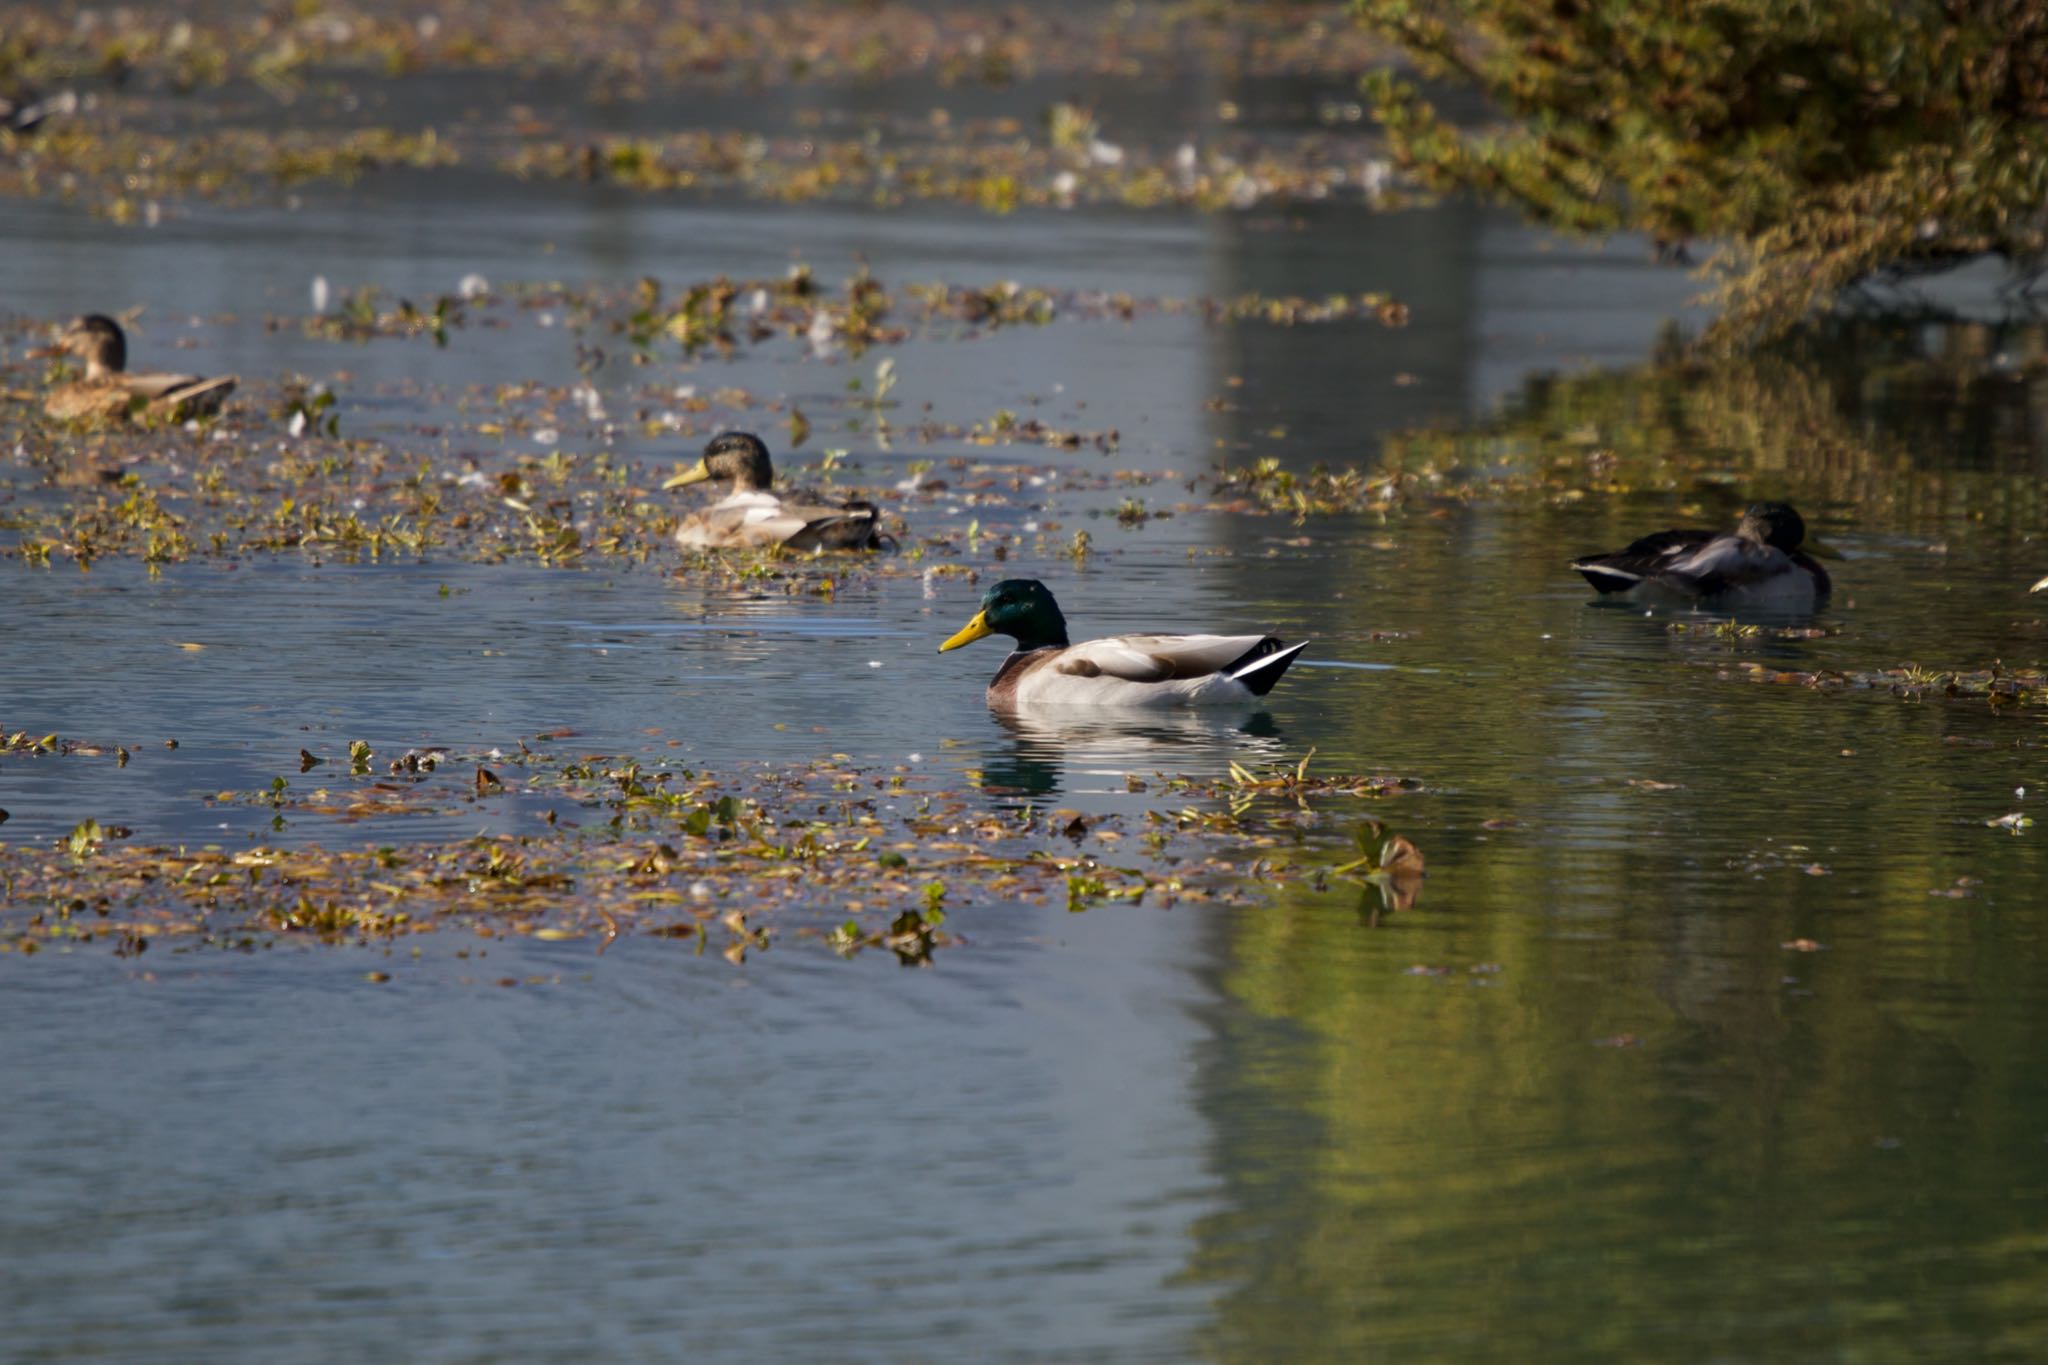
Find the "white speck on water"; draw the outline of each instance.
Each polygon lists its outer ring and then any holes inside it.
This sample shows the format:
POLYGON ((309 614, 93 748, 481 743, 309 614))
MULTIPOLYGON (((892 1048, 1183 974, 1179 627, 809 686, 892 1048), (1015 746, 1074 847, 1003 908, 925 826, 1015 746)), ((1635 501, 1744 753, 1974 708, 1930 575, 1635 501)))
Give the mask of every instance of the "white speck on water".
POLYGON ((316 275, 311 282, 309 291, 311 306, 315 313, 325 313, 329 306, 331 290, 328 281, 324 275, 316 275))
POLYGON ((907 761, 914 763, 919 763, 923 761, 923 755, 918 752, 913 752, 907 755, 907 761))
POLYGON ((689 888, 689 895, 694 899, 700 901, 708 901, 712 896, 712 889, 709 883, 703 880, 693 881, 689 888))
POLYGON ((559 431, 552 427, 536 430, 533 434, 533 439, 537 445, 554 446, 559 442, 560 436, 559 431))
POLYGON ((551 312, 542 312, 536 316, 536 323, 543 328, 553 328, 556 324, 556 316, 551 312))
POLYGON ((302 436, 307 428, 307 419, 304 409, 294 411, 288 425, 288 434, 295 438, 302 436))
POLYGON ((836 354, 839 348, 836 323, 829 312, 821 309, 814 312, 807 328, 807 340, 814 353, 822 358, 828 358, 836 354))
POLYGON ((870 660, 867 665, 872 669, 878 669, 884 666, 880 660, 870 660))
POLYGON ((1026 533, 1037 533, 1040 529, 1040 523, 1034 520, 1027 520, 1022 525, 1021 529, 1026 533))
POLYGON ((458 295, 465 300, 473 300, 487 295, 491 289, 488 279, 480 273, 470 272, 463 276, 458 285, 458 295))
POLYGON ((1389 161, 1382 159, 1368 159, 1360 167, 1359 179, 1362 190, 1368 199, 1377 200, 1383 196, 1391 181, 1393 168, 1389 161))

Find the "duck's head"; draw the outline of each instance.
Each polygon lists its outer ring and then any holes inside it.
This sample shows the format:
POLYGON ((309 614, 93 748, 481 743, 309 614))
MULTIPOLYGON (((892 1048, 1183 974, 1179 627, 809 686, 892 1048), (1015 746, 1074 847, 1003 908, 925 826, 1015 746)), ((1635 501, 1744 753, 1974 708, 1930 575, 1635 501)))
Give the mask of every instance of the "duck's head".
POLYGON ((122 328, 111 318, 97 313, 76 318, 58 335, 53 349, 59 353, 73 355, 84 361, 88 379, 96 379, 125 370, 126 355, 125 338, 122 328))
POLYGON ((1737 534, 1790 554, 1799 550, 1806 535, 1804 522, 1798 512, 1788 504, 1779 501, 1752 504, 1746 511, 1737 529, 1737 534))
POLYGON ((994 585, 984 594, 980 611, 959 631, 938 647, 942 653, 995 633, 1015 638, 1019 651, 1052 646, 1064 646, 1069 643, 1064 618, 1048 589, 1037 580, 1005 580, 994 585))
POLYGON ((751 433, 728 431, 715 436, 708 442, 698 463, 690 469, 664 482, 663 489, 672 489, 707 480, 730 480, 737 491, 766 491, 772 486, 773 472, 768 449, 760 439, 751 433))

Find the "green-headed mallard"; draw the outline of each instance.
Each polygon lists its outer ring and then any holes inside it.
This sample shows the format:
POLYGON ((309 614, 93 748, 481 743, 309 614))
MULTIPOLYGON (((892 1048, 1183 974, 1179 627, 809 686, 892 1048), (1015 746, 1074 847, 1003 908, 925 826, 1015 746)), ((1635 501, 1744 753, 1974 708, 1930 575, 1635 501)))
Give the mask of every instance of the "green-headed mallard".
POLYGON ((868 501, 836 502, 818 494, 795 489, 786 495, 772 491, 773 471, 767 446, 754 434, 732 431, 713 436, 695 467, 662 483, 665 490, 708 480, 730 480, 733 490, 720 501, 686 515, 675 533, 676 544, 685 549, 752 548, 780 545, 799 551, 884 549, 890 540, 879 529, 879 511, 868 501))
POLYGON ((1287 646, 1271 635, 1209 635, 1125 634, 1070 645, 1065 620, 1051 593, 1036 579, 999 581, 984 594, 980 611, 959 631, 938 647, 942 653, 992 634, 1010 635, 1017 643, 987 688, 987 704, 999 710, 1045 705, 1158 707, 1242 704, 1267 695, 1307 642, 1287 646))
POLYGON ((161 420, 179 421, 216 412, 238 381, 234 375, 208 378, 186 374, 126 372, 126 338, 119 324, 105 315, 91 314, 72 321, 50 348, 57 354, 70 354, 83 360, 86 368, 84 378, 52 388, 45 396, 44 409, 47 416, 62 420, 124 417, 138 410, 161 420))
POLYGON ((1772 502, 1750 505, 1734 532, 1667 530, 1644 536, 1618 552, 1585 556, 1571 564, 1603 595, 1616 595, 1639 601, 1740 606, 1811 607, 1828 594, 1832 585, 1826 570, 1801 548, 1806 536, 1803 519, 1789 504, 1772 502))

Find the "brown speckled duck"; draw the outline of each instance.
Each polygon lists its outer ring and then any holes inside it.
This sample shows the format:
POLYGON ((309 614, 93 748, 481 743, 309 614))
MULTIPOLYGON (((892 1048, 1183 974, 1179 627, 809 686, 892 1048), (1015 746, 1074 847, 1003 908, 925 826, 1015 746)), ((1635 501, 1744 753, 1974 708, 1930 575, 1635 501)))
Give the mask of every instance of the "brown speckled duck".
POLYGON ((238 381, 235 376, 207 377, 170 373, 131 373, 126 370, 126 338, 120 326, 110 317, 95 313, 75 319, 57 338, 51 349, 54 353, 75 355, 86 364, 83 378, 51 388, 44 398, 44 412, 58 420, 119 419, 140 413, 155 420, 180 421, 217 412, 238 381))
POLYGON ((894 543, 879 530, 879 511, 868 501, 836 502, 815 493, 793 491, 782 495, 772 491, 773 471, 766 445, 751 433, 725 432, 711 438, 696 466, 664 482, 663 489, 672 489, 707 480, 730 481, 733 490, 719 502, 685 515, 674 537, 683 549, 756 548, 779 545, 800 551, 885 549, 894 543))

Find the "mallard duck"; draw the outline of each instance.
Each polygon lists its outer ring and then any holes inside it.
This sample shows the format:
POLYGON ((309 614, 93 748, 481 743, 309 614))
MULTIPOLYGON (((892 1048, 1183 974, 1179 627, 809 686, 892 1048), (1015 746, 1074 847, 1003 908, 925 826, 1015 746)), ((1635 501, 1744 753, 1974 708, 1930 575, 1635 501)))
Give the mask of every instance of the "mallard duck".
POLYGON ((879 512, 869 501, 836 502, 818 494, 796 489, 784 496, 772 491, 773 471, 767 446, 754 434, 732 431, 713 436, 695 467, 662 483, 665 490, 709 480, 730 480, 733 490, 720 501, 686 515, 675 534, 676 543, 684 549, 783 546, 799 551, 884 549, 891 540, 879 530, 879 512))
POLYGON ((1307 643, 1285 646, 1276 636, 1129 634, 1070 644, 1064 617, 1050 592, 1037 579, 999 581, 984 594, 980 610, 964 627, 937 648, 943 653, 995 633, 1010 636, 1017 643, 987 688, 987 703, 1000 711, 1040 705, 1158 707, 1242 704, 1267 695, 1307 643))
POLYGON ((86 368, 83 379, 53 388, 45 395, 44 412, 59 420, 123 417, 139 408, 160 419, 176 421, 217 412, 238 381, 234 376, 206 378, 187 374, 126 372, 126 338, 120 326, 106 315, 94 314, 74 319, 49 348, 56 354, 71 354, 83 360, 86 368))
POLYGON ((1826 596, 1832 587, 1828 573, 1802 546, 1806 536, 1803 519, 1789 504, 1773 502, 1750 505, 1734 532, 1667 530, 1646 535, 1617 552, 1585 556, 1571 565, 1603 595, 1623 595, 1635 600, 1743 605, 1810 606, 1826 596))

